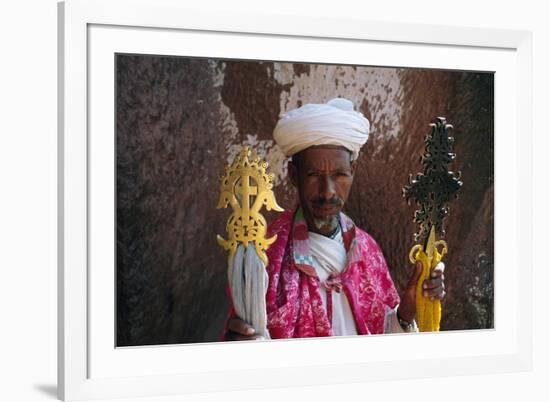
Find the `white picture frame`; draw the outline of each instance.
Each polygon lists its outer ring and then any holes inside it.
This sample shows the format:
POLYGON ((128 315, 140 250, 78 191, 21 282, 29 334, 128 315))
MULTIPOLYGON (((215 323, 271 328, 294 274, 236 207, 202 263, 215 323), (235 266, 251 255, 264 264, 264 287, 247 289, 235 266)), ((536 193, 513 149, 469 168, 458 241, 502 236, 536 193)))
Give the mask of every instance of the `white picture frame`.
POLYGON ((532 224, 531 201, 531 151, 532 37, 530 32, 373 22, 357 20, 333 20, 275 15, 219 14, 188 8, 179 1, 69 0, 59 4, 59 293, 58 391, 60 398, 66 400, 152 396, 197 392, 408 378, 483 373, 496 373, 529 370, 532 364, 531 252, 532 224), (296 44, 307 40, 312 48, 337 44, 324 61, 357 61, 356 55, 367 49, 385 65, 490 70, 495 65, 495 171, 507 167, 511 185, 495 187, 495 220, 497 228, 495 242, 495 329, 491 331, 460 331, 445 333, 379 337, 228 344, 188 345, 116 349, 111 345, 113 320, 101 318, 103 312, 115 309, 111 298, 95 298, 94 293, 112 294, 112 266, 100 272, 94 268, 95 261, 110 261, 109 251, 89 247, 95 236, 105 237, 109 222, 109 205, 100 205, 110 195, 94 184, 95 178, 110 172, 108 163, 102 167, 93 162, 104 155, 92 151, 113 138, 94 135, 95 129, 114 127, 100 106, 110 96, 108 56, 120 51, 171 54, 185 44, 195 43, 192 55, 250 57, 289 60, 305 57, 296 44), (434 49, 447 56, 447 65, 435 65, 428 51, 434 49), (319 352, 327 347, 342 351, 329 356, 319 352), (504 223, 498 216, 504 212, 513 218, 504 223), (501 228, 515 235, 497 237, 501 228), (216 47, 224 38, 231 38, 231 43, 216 47), (394 354, 376 353, 387 349, 389 343, 394 354), (523 250, 520 276, 518 250, 523 250), (404 350, 416 350, 415 354, 403 355, 404 350), (103 221, 95 221, 97 215, 106 215, 103 221), (364 353, 344 353, 353 350, 368 351, 364 353), (383 51, 391 46, 400 52, 383 51), (106 214, 90 214, 91 209, 106 214))

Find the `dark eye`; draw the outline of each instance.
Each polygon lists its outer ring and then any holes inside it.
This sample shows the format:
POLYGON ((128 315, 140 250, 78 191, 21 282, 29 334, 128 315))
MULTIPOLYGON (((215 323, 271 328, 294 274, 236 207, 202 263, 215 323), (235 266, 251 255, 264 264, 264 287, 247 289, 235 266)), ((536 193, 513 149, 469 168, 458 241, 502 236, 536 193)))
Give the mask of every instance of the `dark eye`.
POLYGON ((348 177, 349 175, 349 173, 348 172, 340 171, 342 172, 337 172, 336 175, 338 177, 348 177))

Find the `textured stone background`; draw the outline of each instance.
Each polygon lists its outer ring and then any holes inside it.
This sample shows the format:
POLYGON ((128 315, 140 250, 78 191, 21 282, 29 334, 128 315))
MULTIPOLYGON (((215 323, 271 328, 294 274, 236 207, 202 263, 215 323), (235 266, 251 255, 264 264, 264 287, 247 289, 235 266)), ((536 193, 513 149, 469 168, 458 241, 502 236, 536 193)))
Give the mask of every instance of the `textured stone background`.
POLYGON ((284 208, 295 206, 295 193, 286 178, 286 160, 271 140, 271 134, 280 114, 305 103, 321 103, 339 95, 350 99, 371 122, 371 135, 359 161, 359 167, 346 211, 358 225, 372 234, 383 248, 397 287, 401 288, 412 269, 406 260, 415 228, 412 222, 414 207, 406 204, 400 194, 409 174, 422 170, 419 161, 428 124, 436 116, 445 116, 454 127, 456 162, 454 168, 461 171, 464 183, 459 200, 451 204, 451 215, 446 224, 450 251, 446 258, 447 297, 443 307, 442 330, 493 328, 493 75, 489 73, 469 73, 448 71, 198 59, 153 56, 119 55, 117 59, 117 139, 117 342, 118 346, 217 341, 220 335, 228 306, 226 293, 226 255, 216 243, 216 234, 225 234, 224 227, 229 211, 216 210, 219 178, 225 165, 247 144, 268 161, 276 177, 276 197, 284 208))

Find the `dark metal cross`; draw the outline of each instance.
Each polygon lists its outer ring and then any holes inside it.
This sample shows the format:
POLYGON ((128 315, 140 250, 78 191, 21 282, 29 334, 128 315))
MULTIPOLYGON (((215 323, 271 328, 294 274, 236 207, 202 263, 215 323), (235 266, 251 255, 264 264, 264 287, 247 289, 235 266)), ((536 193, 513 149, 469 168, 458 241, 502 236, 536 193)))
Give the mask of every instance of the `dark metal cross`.
POLYGON ((448 170, 448 164, 455 160, 455 155, 451 150, 455 139, 449 135, 449 130, 454 127, 446 122, 445 117, 437 117, 431 125, 431 131, 425 138, 425 152, 421 159, 424 169, 424 173, 418 173, 414 179, 409 175, 409 184, 404 186, 403 195, 409 204, 413 199, 419 207, 414 213, 414 221, 419 224, 419 230, 414 236, 415 241, 426 244, 432 225, 437 234, 442 237, 445 233, 443 226, 443 220, 449 213, 449 208, 445 205, 450 200, 457 197, 457 193, 463 183, 460 179, 460 172, 456 173, 448 170))

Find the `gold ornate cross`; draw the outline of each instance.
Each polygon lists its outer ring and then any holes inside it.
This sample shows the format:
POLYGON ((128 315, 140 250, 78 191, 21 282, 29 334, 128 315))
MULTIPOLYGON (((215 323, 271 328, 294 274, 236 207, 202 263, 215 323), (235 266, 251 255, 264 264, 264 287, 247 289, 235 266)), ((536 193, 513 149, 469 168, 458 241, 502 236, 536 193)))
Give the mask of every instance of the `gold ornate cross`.
POLYGON ((265 219, 259 212, 264 205, 267 210, 284 211, 276 202, 272 189, 273 185, 273 174, 268 174, 266 170, 268 166, 267 162, 262 162, 260 158, 252 154, 248 147, 244 147, 242 151, 236 158, 232 164, 226 167, 225 173, 221 180, 221 192, 217 208, 225 208, 230 204, 233 210, 226 224, 226 228, 230 238, 226 240, 217 235, 218 243, 229 252, 229 260, 233 256, 240 242, 246 247, 249 242, 253 242, 258 255, 266 266, 268 262, 265 250, 277 239, 276 235, 266 240, 267 224, 265 219))
POLYGON ((247 237, 249 233, 249 227, 247 223, 250 221, 250 205, 251 197, 254 197, 258 195, 258 187, 250 185, 251 176, 246 174, 242 176, 235 189, 236 193, 240 195, 240 197, 242 204, 242 217, 244 236, 247 237))

